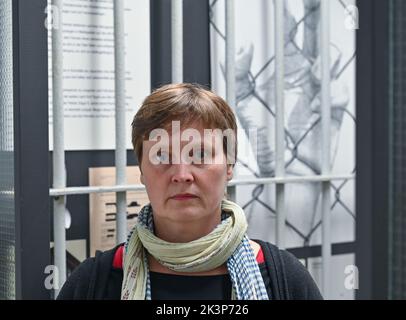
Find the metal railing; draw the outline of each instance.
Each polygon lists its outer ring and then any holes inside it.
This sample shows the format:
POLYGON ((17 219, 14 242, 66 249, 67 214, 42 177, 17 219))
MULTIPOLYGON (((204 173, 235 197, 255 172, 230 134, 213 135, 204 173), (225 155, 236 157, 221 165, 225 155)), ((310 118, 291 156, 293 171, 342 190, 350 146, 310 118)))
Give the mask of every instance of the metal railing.
MULTIPOLYGON (((321 80, 321 101, 322 149, 322 174, 327 175, 331 172, 330 152, 331 108, 330 80, 330 52, 329 1, 321 1, 320 40, 321 71, 322 75, 321 80)), ((331 258, 331 242, 330 195, 330 182, 327 181, 322 183, 322 271, 322 282, 324 297, 328 299, 329 290, 331 258)))
MULTIPOLYGON (((116 123, 115 130, 115 139, 116 145, 115 154, 116 176, 116 184, 121 185, 126 183, 126 167, 127 163, 126 140, 126 103, 125 80, 125 50, 124 9, 124 0, 114 0, 114 40, 115 46, 114 50, 115 54, 115 96, 116 110, 115 119, 116 123)), ((121 191, 116 193, 117 214, 117 218, 116 222, 117 226, 116 231, 117 243, 121 243, 125 241, 127 236, 127 217, 126 212, 127 210, 126 191, 121 191)))
MULTIPOLYGON (((59 18, 59 28, 52 28, 52 83, 53 105, 53 188, 64 188, 66 184, 65 149, 64 151, 64 103, 63 80, 63 15, 61 14, 59 18)), ((66 237, 65 226, 66 196, 59 196, 53 200, 54 206, 53 216, 54 224, 54 263, 58 271, 58 288, 61 288, 66 279, 66 237)), ((53 0, 52 4, 54 8, 63 8, 63 0, 53 0)), ((60 292, 57 288, 55 296, 60 292)))

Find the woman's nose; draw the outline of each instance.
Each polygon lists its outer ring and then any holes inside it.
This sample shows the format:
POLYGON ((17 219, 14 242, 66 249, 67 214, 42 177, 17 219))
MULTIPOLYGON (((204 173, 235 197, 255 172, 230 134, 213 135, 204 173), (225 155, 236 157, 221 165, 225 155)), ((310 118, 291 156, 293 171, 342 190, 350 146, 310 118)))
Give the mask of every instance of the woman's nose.
POLYGON ((192 169, 190 164, 173 164, 172 167, 172 176, 171 178, 172 182, 190 182, 194 181, 194 177, 191 170, 192 169))

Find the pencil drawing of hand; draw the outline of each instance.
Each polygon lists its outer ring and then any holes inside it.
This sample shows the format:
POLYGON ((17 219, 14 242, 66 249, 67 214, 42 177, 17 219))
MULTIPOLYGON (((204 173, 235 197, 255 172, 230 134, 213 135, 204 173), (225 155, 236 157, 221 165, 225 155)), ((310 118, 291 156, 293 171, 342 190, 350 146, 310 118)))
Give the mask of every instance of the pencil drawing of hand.
MULTIPOLYGON (((322 165, 321 144, 322 139, 321 124, 321 81, 319 37, 318 28, 320 20, 320 0, 303 0, 305 18, 303 22, 303 34, 301 46, 297 44, 298 23, 286 5, 284 13, 284 35, 285 75, 284 79, 285 93, 285 157, 286 175, 297 176, 320 174, 322 165)), ((251 43, 239 49, 236 58, 236 91, 237 103, 234 107, 237 116, 247 136, 250 129, 257 128, 257 165, 259 169, 257 176, 262 177, 275 176, 275 62, 273 58, 268 61, 268 65, 256 74, 252 74, 252 62, 254 58, 255 48, 251 43)), ((294 225, 301 224, 304 234, 314 226, 316 209, 320 193, 320 183, 292 183, 286 185, 286 205, 287 217, 294 225)), ((330 43, 331 107, 331 130, 330 134, 331 152, 331 163, 334 163, 343 116, 349 102, 349 94, 346 84, 342 83, 339 79, 342 56, 340 50, 330 43)))
MULTIPOLYGON (((297 23, 286 7, 285 9, 285 94, 295 98, 285 99, 285 110, 290 110, 289 114, 285 114, 286 122, 286 148, 291 151, 286 154, 285 160, 287 173, 297 175, 321 173, 321 118, 320 95, 321 82, 320 75, 320 59, 319 55, 317 27, 319 20, 319 0, 304 1, 306 17, 304 27, 304 36, 302 49, 294 41, 297 31, 297 23), (297 162, 301 163, 306 169, 302 168, 297 162)), ((247 136, 249 129, 255 128, 258 130, 257 134, 258 150, 257 159, 260 176, 270 176, 274 174, 275 158, 274 154, 275 102, 275 73, 273 72, 270 77, 259 84, 250 71, 255 47, 251 44, 237 51, 236 64, 236 86, 237 104, 234 109, 247 136), (267 116, 260 116, 265 109, 267 116)), ((344 111, 349 101, 348 90, 345 85, 337 79, 341 60, 341 54, 336 47, 331 46, 331 132, 332 156, 330 160, 334 161, 335 152, 344 111)))

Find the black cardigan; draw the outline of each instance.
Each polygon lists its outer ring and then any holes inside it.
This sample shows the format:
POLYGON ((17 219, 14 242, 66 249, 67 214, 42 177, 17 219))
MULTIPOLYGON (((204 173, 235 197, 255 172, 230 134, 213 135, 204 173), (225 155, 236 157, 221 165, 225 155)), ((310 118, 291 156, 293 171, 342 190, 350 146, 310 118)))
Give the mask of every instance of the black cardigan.
MULTIPOLYGON (((317 286, 306 268, 301 264, 299 260, 290 253, 284 250, 280 250, 275 246, 269 243, 258 240, 253 240, 261 245, 265 259, 265 263, 259 265, 270 300, 285 300, 289 299, 302 300, 316 300, 323 299, 317 286)), ((113 259, 118 246, 113 249, 103 252, 97 252, 96 257, 87 259, 77 268, 73 272, 66 282, 58 295, 57 299, 62 300, 97 300, 108 299, 113 300, 120 299, 123 276, 123 271, 113 267, 113 259)))

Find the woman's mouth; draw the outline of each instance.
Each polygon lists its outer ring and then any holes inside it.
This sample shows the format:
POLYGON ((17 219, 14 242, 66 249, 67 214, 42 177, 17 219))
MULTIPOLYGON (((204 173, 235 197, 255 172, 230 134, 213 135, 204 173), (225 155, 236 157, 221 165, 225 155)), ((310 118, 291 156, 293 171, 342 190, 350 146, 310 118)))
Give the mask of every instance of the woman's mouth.
POLYGON ((172 197, 171 198, 171 199, 176 200, 189 200, 197 198, 197 196, 190 194, 180 194, 176 195, 172 197))

